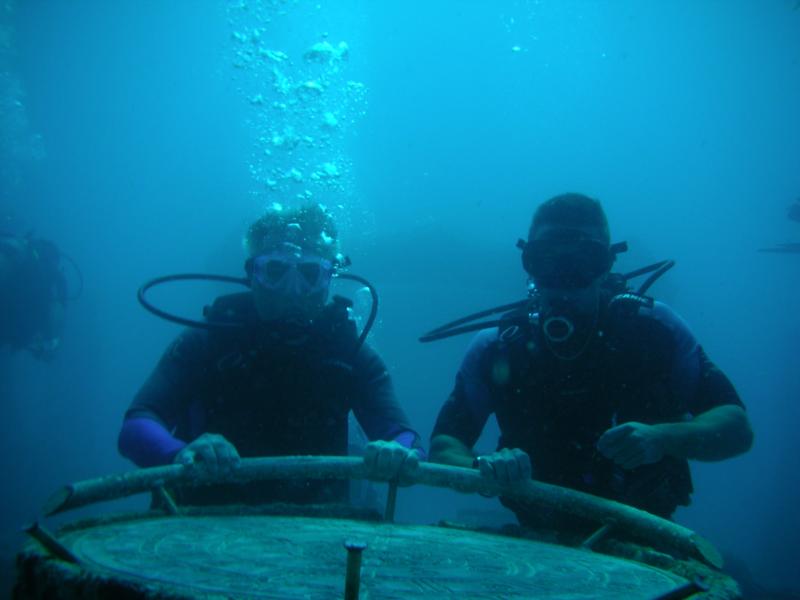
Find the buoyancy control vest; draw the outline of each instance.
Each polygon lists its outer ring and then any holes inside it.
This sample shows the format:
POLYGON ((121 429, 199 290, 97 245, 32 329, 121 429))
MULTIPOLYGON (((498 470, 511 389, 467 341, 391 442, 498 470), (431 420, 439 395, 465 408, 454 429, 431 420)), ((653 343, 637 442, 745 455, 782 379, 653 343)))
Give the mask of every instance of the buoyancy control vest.
MULTIPOLYGON (((348 414, 352 407, 355 388, 353 362, 357 341, 356 325, 348 317, 349 300, 337 297, 325 307, 319 317, 299 330, 291 331, 294 341, 285 339, 286 332, 258 321, 250 292, 219 297, 206 312, 208 320, 247 322, 253 326, 230 330, 217 329, 209 332, 210 373, 206 373, 208 385, 197 408, 192 429, 220 434, 233 443, 242 457, 297 455, 347 455, 348 414)), ((344 501, 347 496, 347 483, 338 481, 268 481, 246 486, 220 486, 213 488, 198 488, 182 501, 195 504, 290 502, 298 503, 344 501)))
MULTIPOLYGON (((583 357, 576 361, 560 361, 547 351, 539 329, 535 324, 519 327, 519 315, 509 315, 507 326, 501 323, 498 341, 487 355, 486 376, 496 390, 496 414, 502 435, 498 447, 520 448, 530 455, 536 479, 623 502, 668 518, 678 505, 688 505, 692 485, 687 461, 667 456, 657 463, 626 471, 601 454, 596 447, 599 437, 610 428, 629 421, 651 424, 683 420, 686 411, 681 398, 676 397, 668 382, 674 354, 674 340, 666 326, 651 316, 639 313, 643 298, 630 293, 628 298, 616 297, 614 310, 605 308, 596 338, 583 357)), ((519 514, 519 508, 509 503, 519 514)))

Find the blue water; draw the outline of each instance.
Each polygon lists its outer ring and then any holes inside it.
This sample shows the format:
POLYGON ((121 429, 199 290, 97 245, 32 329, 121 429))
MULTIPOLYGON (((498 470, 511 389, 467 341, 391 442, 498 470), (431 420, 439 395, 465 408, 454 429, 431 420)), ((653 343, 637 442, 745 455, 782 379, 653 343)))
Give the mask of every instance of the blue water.
MULTIPOLYGON (((757 253, 757 248, 800 240, 800 224, 787 220, 786 209, 800 194, 800 10, 795 0, 674 2, 512 1, 369 2, 365 0, 195 2, 6 0, 0 16, 0 212, 5 224, 53 239, 81 265, 86 291, 70 308, 61 352, 49 365, 23 354, 0 353, 0 474, 3 490, 0 518, 0 553, 7 566, 20 541, 17 530, 59 484, 129 468, 116 451, 116 436, 125 408, 178 327, 152 318, 135 303, 137 286, 153 275, 192 271, 241 273, 243 231, 265 206, 313 200, 329 206, 341 224, 343 249, 353 259, 353 270, 371 279, 381 292, 381 314, 371 340, 390 365, 400 397, 426 440, 469 338, 422 347, 415 338, 427 329, 468 312, 523 297, 525 283, 514 241, 525 234, 534 207, 557 192, 578 191, 600 199, 608 212, 613 238, 631 243, 622 270, 667 257, 678 265, 652 291, 683 315, 714 361, 729 374, 747 405, 757 441, 749 455, 721 463, 694 464, 695 500, 676 520, 705 534, 768 588, 800 590, 797 556, 800 531, 799 439, 800 256, 757 253), (324 59, 308 61, 302 55, 323 40, 335 51, 324 59)), ((399 519, 422 522, 455 517, 459 510, 486 510, 486 519, 504 517, 497 502, 411 488, 400 493, 399 519)), ((200 286, 166 292, 163 300, 187 314, 196 316, 215 290, 200 286)), ((478 447, 493 449, 495 431, 490 429, 478 447)))

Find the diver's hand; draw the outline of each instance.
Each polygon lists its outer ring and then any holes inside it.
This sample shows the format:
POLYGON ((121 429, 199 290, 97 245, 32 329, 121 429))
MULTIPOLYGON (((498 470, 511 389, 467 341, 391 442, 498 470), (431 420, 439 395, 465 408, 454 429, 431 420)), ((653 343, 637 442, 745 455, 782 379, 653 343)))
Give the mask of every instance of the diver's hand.
POLYGON ((626 470, 633 469, 642 465, 655 463, 661 460, 665 454, 664 438, 658 425, 649 425, 637 422, 628 422, 608 430, 602 435, 597 444, 598 450, 604 455, 626 470))
POLYGON ((210 433, 204 433, 185 447, 176 455, 174 462, 178 464, 190 465, 194 468, 202 470, 205 475, 216 476, 228 474, 238 467, 241 460, 236 449, 224 436, 210 433))
POLYGON ((364 463, 367 469, 367 475, 368 479, 387 480, 397 480, 402 485, 410 485, 413 475, 419 470, 420 456, 415 449, 409 449, 395 441, 375 441, 367 444, 363 458, 364 463))
POLYGON ((481 474, 484 478, 504 483, 510 483, 532 479, 532 468, 529 455, 522 450, 504 448, 492 454, 477 457, 477 464, 481 474))

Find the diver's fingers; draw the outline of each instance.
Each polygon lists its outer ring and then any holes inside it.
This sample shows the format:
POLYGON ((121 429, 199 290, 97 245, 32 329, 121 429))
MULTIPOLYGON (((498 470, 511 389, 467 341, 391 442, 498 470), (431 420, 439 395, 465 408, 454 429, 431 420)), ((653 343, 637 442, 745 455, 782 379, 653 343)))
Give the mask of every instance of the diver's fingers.
POLYGON ((530 458, 528 454, 521 450, 515 450, 517 461, 519 468, 520 480, 528 480, 532 478, 532 467, 530 458))
POLYGON ((607 441, 603 443, 598 442, 597 449, 603 454, 608 457, 612 456, 629 447, 632 442, 630 434, 624 437, 615 439, 610 442, 607 441))
POLYGON ((391 476, 394 478, 399 477, 403 470, 410 453, 409 450, 397 442, 392 442, 392 457, 391 476))
POLYGON ((400 467, 399 476, 398 480, 401 485, 408 485, 412 484, 415 477, 419 471, 420 459, 420 454, 416 449, 406 450, 405 457, 400 467))
POLYGON ((602 448, 598 443, 598 450, 605 456, 609 458, 613 458, 630 450, 630 449, 639 447, 639 441, 637 437, 632 435, 629 435, 623 438, 615 440, 614 442, 603 445, 602 448))
POLYGON ((637 448, 636 444, 632 444, 630 440, 625 440, 624 442, 607 447, 601 451, 605 457, 615 461, 619 460, 619 458, 629 453, 637 448))
POLYGON ((406 450, 403 446, 395 442, 379 441, 369 443, 365 449, 364 459, 364 463, 367 468, 368 477, 380 479, 392 479, 397 475, 402 464, 406 450))
POLYGON ((238 451, 233 444, 230 444, 229 447, 232 453, 235 466, 238 467, 241 465, 241 457, 238 452, 238 451))
POLYGON ((190 446, 186 446, 176 455, 175 460, 176 463, 186 465, 190 465, 194 463, 196 459, 196 455, 194 451, 190 446))
POLYGON ((636 459, 640 457, 644 459, 644 452, 641 448, 637 447, 632 447, 626 449, 618 454, 614 457, 614 461, 619 465, 623 466, 636 459))
POLYGON ((215 474, 217 470, 217 456, 213 444, 207 443, 196 444, 194 448, 195 458, 194 464, 202 465, 202 467, 208 470, 210 474, 215 474))
POLYGON ((418 451, 414 449, 411 449, 406 452, 404 460, 402 466, 402 470, 407 473, 413 473, 419 469, 420 461, 420 455, 418 451))
POLYGON ((376 444, 370 442, 365 448, 363 459, 365 465, 368 471, 369 472, 374 471, 375 467, 379 450, 376 444))
POLYGON ((403 469, 410 453, 408 449, 396 442, 394 442, 394 446, 392 451, 394 463, 393 464, 393 476, 399 476, 403 469))
POLYGON ((509 453, 512 455, 505 461, 506 463, 508 481, 513 482, 519 480, 521 476, 520 467, 519 463, 517 459, 516 453, 509 453))
POLYGON ((635 429, 631 424, 627 423, 611 428, 604 433, 597 442, 597 446, 599 450, 604 451, 604 449, 608 448, 623 440, 632 433, 635 429))
POLYGON ((394 476, 399 468, 403 456, 397 453, 397 449, 387 445, 381 448, 378 454, 376 463, 376 471, 381 477, 390 478, 394 476))
POLYGON ((224 470, 231 470, 239 466, 240 462, 240 457, 235 447, 229 442, 223 438, 214 442, 214 448, 219 466, 224 470))
POLYGON ((643 465, 646 461, 646 457, 644 453, 639 453, 625 459, 624 461, 620 463, 623 469, 630 470, 638 467, 643 465))
POLYGON ((508 465, 509 461, 503 457, 498 457, 492 461, 495 470, 496 478, 499 482, 508 482, 509 478, 508 465))
POLYGON ((487 479, 493 480, 497 480, 497 477, 493 463, 485 456, 478 456, 477 461, 478 467, 482 476, 487 479))

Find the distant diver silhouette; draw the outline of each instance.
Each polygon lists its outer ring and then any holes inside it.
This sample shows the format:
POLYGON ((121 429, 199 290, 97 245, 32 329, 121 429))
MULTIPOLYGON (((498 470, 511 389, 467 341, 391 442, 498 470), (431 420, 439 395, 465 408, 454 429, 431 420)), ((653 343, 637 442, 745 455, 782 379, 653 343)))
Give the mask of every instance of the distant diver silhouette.
MULTIPOLYGON (((792 243, 785 243, 777 244, 772 247, 759 249, 760 252, 791 254, 800 254, 800 242, 794 242, 792 243)), ((800 222, 800 196, 788 209, 787 218, 793 221, 800 222)), ((800 2, 798 2, 798 7, 800 7, 800 2)))
POLYGON ((800 198, 798 198, 793 205, 789 207, 787 216, 791 220, 795 221, 800 222, 800 198))
POLYGON ((775 253, 779 253, 792 254, 790 253, 800 254, 800 241, 795 243, 788 243, 778 244, 773 247, 769 248, 762 248, 758 250, 761 252, 775 253))

